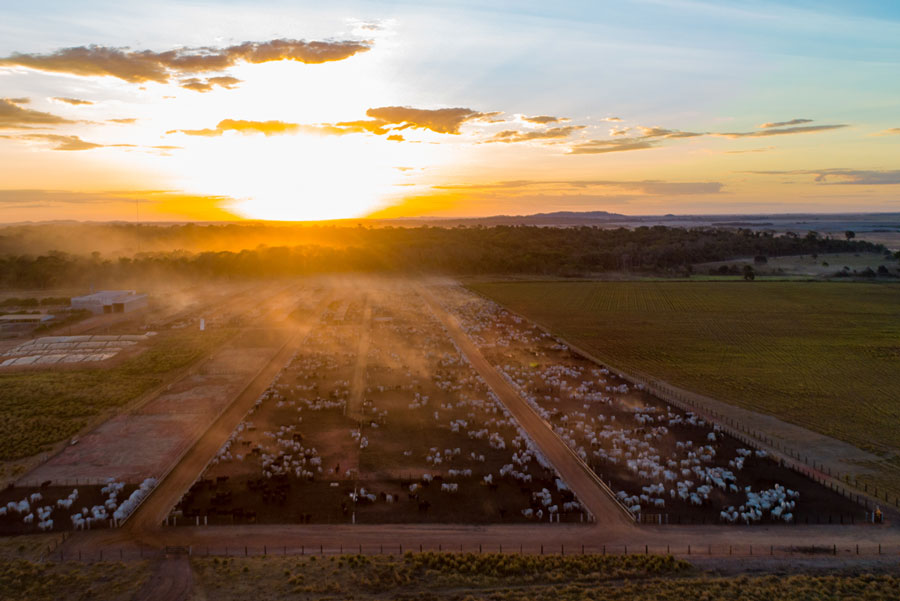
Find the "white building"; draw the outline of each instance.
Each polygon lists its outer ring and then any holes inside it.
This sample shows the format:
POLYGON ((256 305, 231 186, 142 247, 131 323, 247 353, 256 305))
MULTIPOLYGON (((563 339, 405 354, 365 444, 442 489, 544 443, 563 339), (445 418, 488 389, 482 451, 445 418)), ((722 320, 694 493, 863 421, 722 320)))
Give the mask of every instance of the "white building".
POLYGON ((102 291, 84 296, 71 298, 71 305, 72 309, 86 309, 95 314, 131 312, 147 305, 147 296, 143 294, 138 294, 133 290, 112 290, 102 291))

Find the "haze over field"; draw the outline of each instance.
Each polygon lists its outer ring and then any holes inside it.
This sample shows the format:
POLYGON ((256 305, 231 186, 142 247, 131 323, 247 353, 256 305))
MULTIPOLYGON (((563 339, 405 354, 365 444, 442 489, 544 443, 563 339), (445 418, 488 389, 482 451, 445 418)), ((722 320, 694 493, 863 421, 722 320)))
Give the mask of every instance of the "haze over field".
POLYGON ((60 219, 99 220, 307 220, 355 217, 463 216, 594 210, 631 214, 898 211, 900 142, 900 8, 894 2, 769 2, 733 3, 654 0, 627 2, 503 3, 268 2, 121 3, 93 0, 84 2, 40 1, 0 9, 0 222, 60 219))

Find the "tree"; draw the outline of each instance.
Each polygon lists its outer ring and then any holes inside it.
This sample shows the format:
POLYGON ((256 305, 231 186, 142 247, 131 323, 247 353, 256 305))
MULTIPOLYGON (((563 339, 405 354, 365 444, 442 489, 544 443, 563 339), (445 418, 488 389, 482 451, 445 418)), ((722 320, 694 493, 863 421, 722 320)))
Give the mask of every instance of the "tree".
POLYGON ((763 255, 758 255, 754 257, 754 263, 759 265, 760 264, 766 264, 767 262, 767 257, 763 255))
POLYGON ((845 232, 845 236, 847 240, 851 240, 851 239, 855 238, 856 235, 854 231, 848 230, 846 231, 845 232))
POLYGON ((755 273, 751 265, 745 265, 743 269, 743 277, 745 281, 753 281, 755 278, 755 273))

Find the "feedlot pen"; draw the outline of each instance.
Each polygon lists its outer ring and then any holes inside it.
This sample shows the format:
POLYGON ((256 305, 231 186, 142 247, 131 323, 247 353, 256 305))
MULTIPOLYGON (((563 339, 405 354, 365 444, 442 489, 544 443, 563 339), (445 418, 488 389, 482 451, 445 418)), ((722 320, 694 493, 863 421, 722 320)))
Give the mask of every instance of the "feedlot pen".
MULTIPOLYGON (((302 523, 462 523, 585 522, 590 518, 553 469, 463 356, 412 285, 402 280, 361 280, 334 288, 335 300, 303 347, 245 418, 171 514, 175 524, 302 523), (361 389, 353 384, 360 373, 365 379, 361 389)), ((697 415, 672 406, 575 353, 539 328, 456 285, 437 285, 430 289, 492 364, 573 451, 583 459, 640 521, 667 524, 751 524, 856 523, 866 519, 865 509, 733 437, 697 415)))

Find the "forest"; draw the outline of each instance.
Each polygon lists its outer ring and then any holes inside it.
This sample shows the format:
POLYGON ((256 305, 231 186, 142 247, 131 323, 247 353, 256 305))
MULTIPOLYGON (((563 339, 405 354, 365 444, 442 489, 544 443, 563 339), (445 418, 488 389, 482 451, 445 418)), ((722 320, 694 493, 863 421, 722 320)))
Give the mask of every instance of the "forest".
POLYGON ((868 242, 823 236, 811 231, 804 235, 737 229, 648 227, 607 229, 595 227, 554 228, 529 226, 461 227, 405 227, 243 225, 95 225, 87 224, 45 229, 9 228, 0 231, 0 285, 10 288, 43 288, 90 283, 97 285, 132 278, 183 276, 193 278, 246 278, 353 272, 467 275, 492 274, 526 274, 576 276, 618 271, 679 274, 689 272, 693 264, 741 257, 798 255, 837 252, 886 252, 883 246, 868 242), (142 247, 166 250, 137 250, 142 247))

